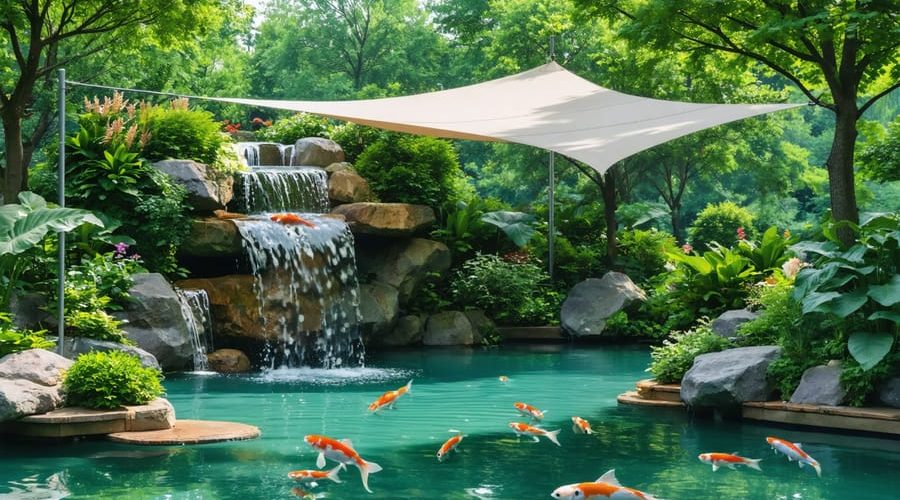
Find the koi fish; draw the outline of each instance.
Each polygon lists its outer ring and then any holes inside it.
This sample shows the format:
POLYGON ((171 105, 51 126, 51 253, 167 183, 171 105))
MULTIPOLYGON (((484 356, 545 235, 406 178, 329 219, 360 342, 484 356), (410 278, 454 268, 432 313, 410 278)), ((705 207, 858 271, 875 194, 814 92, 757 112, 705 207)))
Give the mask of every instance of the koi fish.
POLYGON ((340 462, 337 466, 329 471, 309 470, 302 470, 292 471, 288 473, 289 478, 290 478, 303 483, 309 483, 312 487, 316 487, 316 481, 328 479, 336 483, 340 483, 342 482, 338 477, 338 472, 346 466, 340 462))
POLYGON ((526 403, 520 402, 515 402, 514 406, 519 413, 536 421, 541 421, 544 417, 544 412, 526 403))
POLYGON ((368 477, 370 473, 376 473, 383 470, 378 464, 364 460, 353 448, 352 442, 348 439, 343 439, 339 441, 322 435, 308 435, 304 437, 304 441, 319 452, 316 463, 316 467, 323 468, 326 463, 326 458, 344 465, 354 465, 359 469, 363 486, 367 492, 372 493, 368 486, 368 477))
POLYGON ((505 383, 509 382, 509 377, 504 375, 502 375, 498 377, 498 379, 501 383, 505 383))
POLYGON ((561 446, 557 437, 560 431, 561 430, 549 431, 523 423, 517 422, 510 422, 509 427, 513 429, 517 436, 530 435, 535 443, 539 441, 539 436, 544 436, 558 446, 561 446))
POLYGON ((462 434, 458 434, 445 441, 438 451, 436 455, 439 461, 442 462, 445 457, 452 451, 456 450, 457 447, 462 440, 466 436, 462 434))
POLYGON ((270 215, 270 220, 283 224, 298 225, 304 225, 311 228, 315 228, 315 225, 307 220, 302 218, 296 214, 292 213, 278 213, 270 215))
POLYGON ((588 421, 582 418, 577 416, 572 416, 573 428, 574 433, 592 434, 594 433, 588 421))
POLYGON ((313 500, 317 498, 316 494, 306 491, 298 487, 294 487, 291 491, 292 494, 299 498, 306 500, 313 500))
POLYGON ((406 385, 396 390, 388 391, 386 392, 375 401, 368 406, 369 412, 377 412, 386 407, 392 409, 399 398, 410 392, 411 386, 413 381, 411 379, 406 385))
POLYGON ((760 471, 762 470, 758 464, 761 459, 752 459, 739 456, 737 454, 717 453, 703 453, 698 456, 699 460, 705 463, 711 464, 714 472, 723 466, 735 469, 737 465, 743 465, 756 470, 760 471))
POLYGON ((794 443, 778 438, 770 436, 766 438, 767 443, 771 445, 775 453, 781 453, 787 456, 790 461, 797 461, 801 469, 806 465, 813 468, 819 477, 821 477, 821 467, 818 462, 801 449, 801 443, 794 443))
POLYGON ((621 499, 660 500, 655 497, 646 493, 630 488, 625 487, 620 485, 614 474, 614 470, 610 470, 604 474, 594 482, 578 483, 562 486, 558 488, 551 493, 551 497, 560 500, 583 500, 607 498, 610 499, 621 499))

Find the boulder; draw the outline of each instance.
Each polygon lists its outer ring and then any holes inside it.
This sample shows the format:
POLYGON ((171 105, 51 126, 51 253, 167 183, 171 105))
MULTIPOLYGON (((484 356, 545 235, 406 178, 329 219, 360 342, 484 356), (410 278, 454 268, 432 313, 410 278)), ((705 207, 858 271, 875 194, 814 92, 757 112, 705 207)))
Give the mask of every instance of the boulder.
POLYGON ((281 166, 286 165, 285 151, 285 147, 280 144, 274 143, 259 143, 257 146, 258 156, 257 161, 259 166, 281 166))
POLYGON ((67 336, 64 342, 63 355, 70 359, 77 359, 78 356, 93 351, 105 352, 114 350, 123 352, 139 358, 143 366, 157 369, 161 369, 158 361, 153 355, 146 351, 137 347, 113 342, 92 339, 80 337, 75 337, 67 336))
POLYGON ((48 303, 45 295, 37 293, 13 293, 10 298, 9 311, 12 317, 13 323, 18 329, 30 329, 53 328, 58 324, 56 316, 47 312, 48 303))
POLYGON ((418 315, 407 315, 399 318, 393 329, 375 339, 376 342, 388 346, 408 346, 418 344, 422 342, 425 318, 418 315))
POLYGON ((355 170, 349 162, 337 162, 329 165, 325 168, 326 173, 330 176, 335 173, 347 170, 352 170, 350 171, 356 172, 355 170))
POLYGON ((463 312, 457 311, 447 311, 432 315, 428 317, 423 337, 423 344, 430 346, 471 345, 476 342, 477 334, 471 322, 463 312))
POLYGON ((345 216, 352 232, 359 234, 396 237, 401 236, 410 236, 420 231, 431 227, 436 220, 434 212, 431 208, 423 205, 416 205, 400 203, 375 203, 368 202, 344 204, 336 207, 331 212, 345 216))
POLYGON ((328 139, 312 137, 297 140, 294 147, 291 165, 300 166, 313 166, 324 167, 344 161, 344 153, 341 147, 335 142, 328 139))
POLYGON ((63 372, 71 366, 74 362, 52 352, 41 349, 32 349, 0 357, 0 422, 17 419, 25 416, 47 412, 55 409, 63 404, 63 397, 61 390, 63 372))
POLYGON ((172 287, 160 273, 139 273, 133 275, 134 285, 129 291, 132 300, 125 311, 114 313, 117 318, 127 321, 123 326, 126 336, 135 342, 137 346, 151 353, 158 361, 164 371, 182 370, 191 367, 193 356, 193 351, 187 323, 182 313, 180 299, 172 287))
POLYGON ((395 288, 387 284, 377 282, 359 285, 359 301, 360 325, 366 334, 382 334, 391 330, 396 323, 399 312, 398 292, 395 288))
POLYGON ((233 178, 228 175, 217 174, 206 165, 189 160, 173 160, 160 161, 153 164, 154 168, 169 175, 186 189, 187 195, 186 202, 197 211, 210 211, 224 208, 233 199, 233 178))
POLYGON ((684 376, 681 383, 681 398, 688 406, 698 408, 733 409, 748 401, 767 401, 772 393, 772 388, 766 377, 769 364, 781 354, 781 346, 755 346, 730 349, 719 352, 703 354, 695 358, 693 365, 684 376))
POLYGON ((892 377, 884 382, 879 389, 878 396, 880 401, 885 405, 896 408, 900 408, 900 377, 892 377))
POLYGON ((711 322, 711 328, 713 332, 722 337, 732 340, 738 337, 737 329, 742 324, 753 320, 759 317, 759 313, 754 312, 747 309, 727 310, 711 322))
POLYGON ((350 167, 330 174, 328 181, 328 195, 333 204, 364 202, 368 202, 374 200, 374 195, 367 181, 350 167))
POLYGON ((616 272, 608 272, 601 279, 591 278, 576 284, 569 292, 562 306, 561 313, 561 326, 568 335, 577 337, 602 335, 605 328, 607 318, 637 301, 646 299, 645 293, 624 274, 616 272))
POLYGON ((249 359, 245 353, 239 350, 225 348, 227 349, 219 349, 207 355, 208 362, 211 370, 221 373, 243 373, 248 372, 251 368, 251 364, 249 359))
POLYGON ((790 398, 790 403, 836 406, 843 404, 846 398, 846 392, 840 382, 842 367, 841 362, 834 362, 826 365, 811 367, 804 372, 799 385, 790 398))
POLYGON ((391 285, 399 291, 399 303, 404 306, 418 291, 430 273, 442 273, 449 269, 451 262, 451 255, 447 246, 439 242, 418 238, 413 238, 394 241, 358 242, 357 262, 359 276, 371 276, 374 280, 391 285))
POLYGON ((481 310, 474 309, 465 311, 464 313, 472 325, 475 332, 475 342, 480 343, 486 333, 496 332, 496 327, 493 321, 481 310))
POLYGON ((191 220, 190 234, 179 248, 179 255, 193 257, 238 257, 243 255, 242 239, 234 220, 211 217, 191 220))
POLYGON ((30 349, 22 352, 10 354, 0 358, 0 378, 7 379, 23 379, 33 383, 45 386, 56 386, 62 382, 62 373, 72 365, 73 361, 48 350, 40 349, 30 349))

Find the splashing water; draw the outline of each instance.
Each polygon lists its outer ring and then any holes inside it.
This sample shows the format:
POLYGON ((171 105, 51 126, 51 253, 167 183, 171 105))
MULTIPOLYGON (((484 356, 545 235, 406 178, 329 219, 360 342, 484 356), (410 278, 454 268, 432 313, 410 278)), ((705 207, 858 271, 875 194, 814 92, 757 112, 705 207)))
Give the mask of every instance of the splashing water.
POLYGON ((316 213, 328 212, 329 204, 326 171, 317 167, 253 167, 250 172, 241 173, 239 179, 242 209, 248 213, 258 213, 266 211, 284 211, 293 210, 316 213))
POLYGON ((207 355, 213 348, 212 332, 209 297, 206 291, 201 289, 176 290, 180 303, 182 315, 187 325, 193 351, 193 367, 195 371, 209 371, 207 355))

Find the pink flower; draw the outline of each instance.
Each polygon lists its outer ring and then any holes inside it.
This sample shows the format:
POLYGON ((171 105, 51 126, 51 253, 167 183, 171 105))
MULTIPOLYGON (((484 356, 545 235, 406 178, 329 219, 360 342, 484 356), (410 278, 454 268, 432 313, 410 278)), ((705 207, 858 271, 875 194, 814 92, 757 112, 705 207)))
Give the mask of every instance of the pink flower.
POLYGON ((690 253, 693 251, 693 246, 687 243, 683 245, 682 244, 682 249, 685 254, 689 254, 690 253))
POLYGON ((120 242, 114 245, 115 249, 114 252, 117 257, 119 257, 124 256, 127 252, 129 245, 128 244, 123 242, 120 242))
POLYGON ((794 257, 786 261, 782 266, 782 270, 785 277, 789 279, 795 277, 801 268, 805 267, 805 263, 804 263, 798 258, 794 257))
POLYGON ((743 227, 738 227, 736 232, 737 232, 738 241, 739 240, 745 240, 746 238, 746 234, 743 227))

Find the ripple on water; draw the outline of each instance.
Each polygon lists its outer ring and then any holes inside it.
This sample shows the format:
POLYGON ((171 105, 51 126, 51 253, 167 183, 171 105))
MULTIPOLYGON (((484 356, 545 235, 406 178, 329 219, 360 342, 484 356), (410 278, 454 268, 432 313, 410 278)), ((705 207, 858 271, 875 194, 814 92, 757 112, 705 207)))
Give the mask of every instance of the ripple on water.
POLYGON ((333 368, 329 369, 305 367, 293 368, 282 367, 274 369, 268 369, 249 378, 250 381, 262 383, 297 383, 318 385, 376 384, 392 380, 413 377, 416 372, 409 370, 386 368, 369 368, 365 367, 343 368, 333 368))

